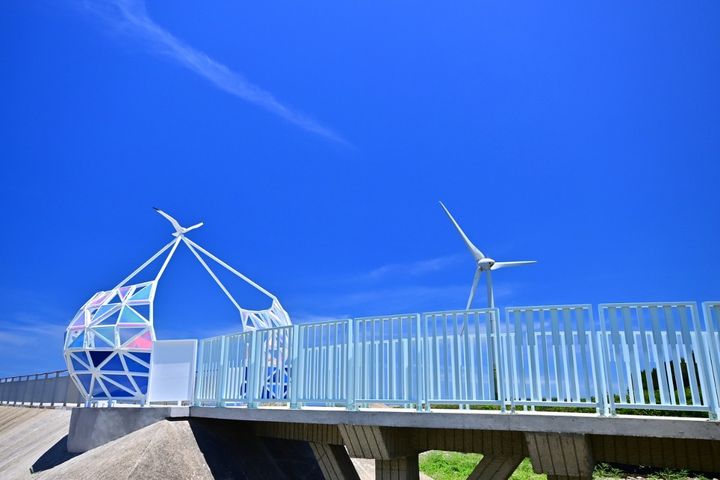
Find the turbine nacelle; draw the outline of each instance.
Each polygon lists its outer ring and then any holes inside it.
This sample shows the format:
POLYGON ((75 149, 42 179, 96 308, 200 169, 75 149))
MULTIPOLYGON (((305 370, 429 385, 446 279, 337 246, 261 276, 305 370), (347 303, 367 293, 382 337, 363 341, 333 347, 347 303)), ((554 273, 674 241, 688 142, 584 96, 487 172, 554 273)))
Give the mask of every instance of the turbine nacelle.
POLYGON ((496 263, 494 259, 487 257, 484 258, 477 261, 477 266, 480 271, 488 271, 493 269, 493 267, 496 263))

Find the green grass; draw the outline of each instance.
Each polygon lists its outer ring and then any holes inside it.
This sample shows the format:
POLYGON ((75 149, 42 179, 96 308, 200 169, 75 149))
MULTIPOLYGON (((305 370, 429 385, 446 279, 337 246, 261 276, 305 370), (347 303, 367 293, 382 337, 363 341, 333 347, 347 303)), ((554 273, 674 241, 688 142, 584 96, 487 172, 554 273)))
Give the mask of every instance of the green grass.
MULTIPOLYGON (((420 455, 420 470, 435 480, 465 480, 483 456, 479 454, 436 451, 431 451, 420 455)), ((634 477, 639 475, 649 480, 684 480, 688 479, 701 480, 708 480, 700 474, 690 474, 687 470, 655 469, 641 468, 636 472, 626 472, 615 466, 600 462, 595 468, 592 476, 596 479, 622 479, 630 476, 634 477)), ((547 480, 546 474, 534 474, 529 459, 525 459, 519 466, 511 477, 512 480, 547 480)))
MULTIPOLYGON (((435 480, 465 480, 483 456, 479 454, 467 454, 452 452, 431 451, 420 456, 420 470, 435 480)), ((535 474, 528 459, 525 459, 520 465, 511 478, 514 480, 546 480, 547 476, 543 475, 535 474)))

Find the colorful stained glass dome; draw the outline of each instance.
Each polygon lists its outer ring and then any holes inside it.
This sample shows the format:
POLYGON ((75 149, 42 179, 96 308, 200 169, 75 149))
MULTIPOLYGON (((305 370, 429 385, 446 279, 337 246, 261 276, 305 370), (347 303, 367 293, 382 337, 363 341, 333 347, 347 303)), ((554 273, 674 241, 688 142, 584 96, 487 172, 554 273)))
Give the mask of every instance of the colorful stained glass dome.
POLYGON ((93 400, 122 399, 144 401, 147 391, 152 344, 155 339, 153 324, 153 304, 156 282, 148 282, 140 284, 124 286, 108 291, 97 292, 77 313, 67 328, 65 339, 65 360, 72 379, 88 401, 93 400))
MULTIPOLYGON (((186 233, 202 226, 202 222, 189 227, 182 227, 173 217, 156 208, 157 212, 171 222, 175 231, 172 235, 174 239, 163 247, 113 289, 96 293, 83 306, 73 318, 66 331, 64 350, 65 359, 70 375, 87 402, 102 400, 123 400, 146 403, 153 343, 156 339, 153 324, 153 303, 158 283, 167 266, 180 244, 184 244, 238 309, 241 331, 272 328, 291 324, 290 317, 274 295, 202 247, 186 237, 186 233), (271 299, 271 307, 261 310, 244 309, 220 280, 207 261, 211 260, 271 299), (162 265, 152 281, 127 285, 130 281, 151 264, 162 257, 166 253, 162 265)), ((281 367, 279 373, 272 371, 269 375, 287 374, 281 367)))

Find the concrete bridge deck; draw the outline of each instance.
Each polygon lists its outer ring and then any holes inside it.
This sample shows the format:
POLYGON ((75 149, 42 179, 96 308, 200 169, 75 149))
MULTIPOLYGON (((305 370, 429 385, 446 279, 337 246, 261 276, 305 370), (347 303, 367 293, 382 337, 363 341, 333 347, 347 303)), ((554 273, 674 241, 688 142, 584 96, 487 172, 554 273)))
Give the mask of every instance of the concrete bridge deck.
POLYGON ((504 414, 493 411, 439 411, 423 413, 391 408, 354 411, 320 408, 315 409, 174 407, 170 408, 130 408, 74 409, 68 444, 77 450, 89 449, 111 439, 102 437, 103 430, 117 435, 166 418, 195 420, 227 430, 250 432, 256 437, 309 443, 326 479, 358 478, 350 457, 375 459, 376 478, 418 479, 418 454, 429 449, 480 453, 485 456, 469 478, 478 479, 507 479, 524 458, 529 457, 535 471, 556 479, 590 478, 595 464, 605 462, 685 469, 704 472, 720 472, 720 422, 697 418, 634 416, 602 417, 590 414, 527 412, 504 414))

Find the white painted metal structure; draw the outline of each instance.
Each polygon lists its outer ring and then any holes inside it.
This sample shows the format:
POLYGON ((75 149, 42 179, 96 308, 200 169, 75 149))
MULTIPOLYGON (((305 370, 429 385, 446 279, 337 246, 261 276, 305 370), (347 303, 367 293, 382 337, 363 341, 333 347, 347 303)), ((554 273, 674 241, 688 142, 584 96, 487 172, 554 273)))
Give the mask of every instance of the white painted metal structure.
POLYGON ((614 415, 630 409, 703 412, 716 419, 720 415, 719 380, 720 302, 706 302, 702 321, 694 302, 664 302, 628 304, 602 304, 596 312, 590 304, 506 308, 503 321, 497 308, 384 316, 288 326, 207 339, 200 341, 195 405, 227 406, 287 403, 290 408, 323 405, 355 409, 375 404, 409 406, 419 410, 430 410, 433 405, 489 405, 504 411, 540 407, 588 407, 603 415, 614 415))
POLYGON ((65 343, 65 359, 71 377, 88 403, 95 400, 146 402, 151 362, 151 350, 155 340, 153 304, 157 286, 168 264, 180 244, 184 244, 213 279, 237 309, 240 317, 242 332, 291 325, 290 319, 277 297, 205 249, 186 237, 187 233, 204 225, 200 223, 184 228, 172 217, 157 208, 158 213, 170 221, 174 228, 173 239, 111 290, 97 293, 86 302, 67 328, 65 343), (210 259, 271 299, 270 308, 259 310, 244 309, 220 280, 206 260, 210 259), (151 281, 133 285, 128 283, 160 257, 166 254, 159 271, 151 281))
POLYGON ((495 308, 494 296, 491 272, 502 268, 518 266, 536 263, 536 261, 514 261, 498 262, 493 259, 488 257, 474 245, 442 202, 439 202, 441 206, 457 230, 476 261, 476 270, 468 300, 466 310, 469 310, 472 304, 481 275, 484 271, 486 276, 486 280, 488 303, 488 308, 495 308))

